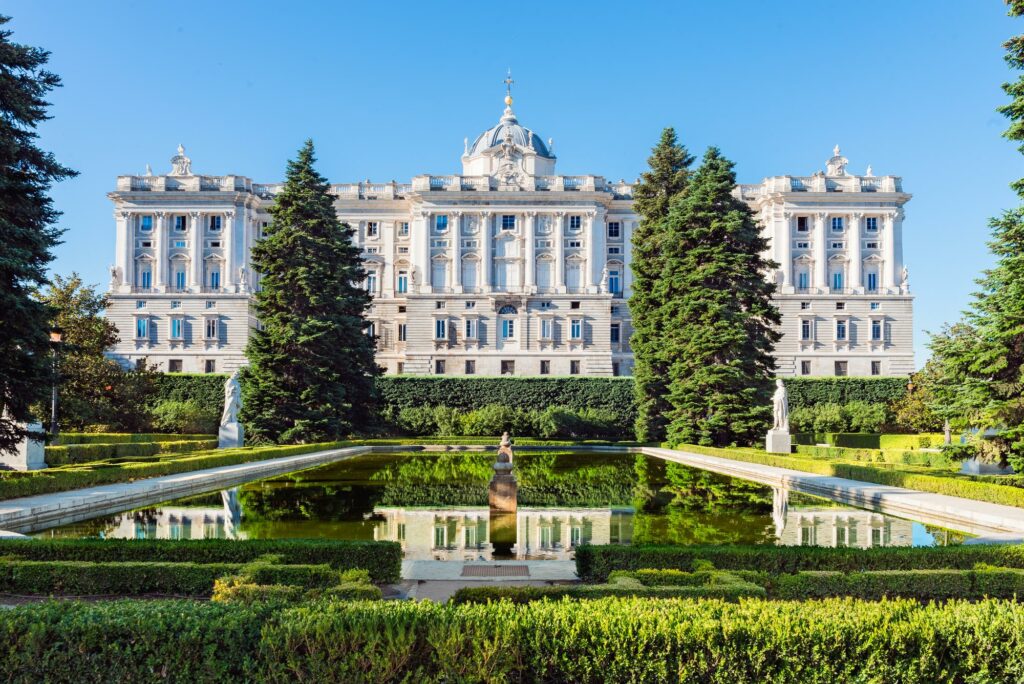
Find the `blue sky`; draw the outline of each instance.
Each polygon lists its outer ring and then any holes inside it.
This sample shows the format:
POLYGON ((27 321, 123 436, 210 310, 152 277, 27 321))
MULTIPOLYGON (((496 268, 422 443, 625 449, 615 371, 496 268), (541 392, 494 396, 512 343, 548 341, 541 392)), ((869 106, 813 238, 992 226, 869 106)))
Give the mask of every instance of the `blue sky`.
POLYGON ((237 173, 265 182, 281 180, 285 162, 307 136, 317 143, 321 171, 333 182, 407 180, 417 173, 458 173, 463 137, 473 137, 500 117, 505 69, 512 67, 517 115, 525 125, 554 140, 561 174, 592 173, 613 179, 637 177, 662 127, 672 124, 695 155, 714 144, 736 163, 740 183, 780 174, 807 175, 822 167, 837 142, 857 174, 871 164, 876 174, 900 174, 914 198, 907 206, 904 250, 916 296, 915 341, 919 366, 927 356, 924 332, 959 317, 979 272, 989 264, 987 218, 1016 203, 1007 183, 1024 174, 1021 156, 1000 135, 1007 123, 994 109, 1006 101, 999 84, 1013 77, 1002 60, 1002 40, 1024 30, 1024 22, 1007 18, 1001 0, 812 2, 528 3, 501 5, 447 3, 179 2, 7 0, 2 8, 17 41, 46 48, 65 85, 52 96, 54 119, 41 128, 42 144, 82 175, 57 186, 53 193, 68 231, 53 267, 58 272, 78 271, 90 282, 105 284, 114 249, 113 208, 106 197, 118 174, 142 173, 147 163, 165 173, 177 143, 184 143, 197 173, 237 173))

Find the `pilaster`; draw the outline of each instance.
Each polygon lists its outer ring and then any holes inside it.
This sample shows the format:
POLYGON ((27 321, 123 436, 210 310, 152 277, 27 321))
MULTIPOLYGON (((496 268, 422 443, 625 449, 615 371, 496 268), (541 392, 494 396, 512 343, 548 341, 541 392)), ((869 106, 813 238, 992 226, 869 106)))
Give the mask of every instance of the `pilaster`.
POLYGON ((776 228, 774 236, 774 251, 775 259, 778 263, 783 276, 780 291, 784 292, 791 291, 793 283, 792 232, 793 212, 783 211, 781 222, 776 222, 776 228))
POLYGON ((481 274, 481 285, 484 292, 490 292, 493 286, 492 277, 493 250, 492 249, 492 221, 493 213, 488 211, 480 213, 481 231, 481 248, 480 252, 481 274))
POLYGON ((525 215, 525 223, 524 228, 525 234, 524 263, 524 287, 527 294, 533 293, 536 289, 536 279, 535 270, 536 258, 535 239, 536 211, 528 211, 525 215))
POLYGON ((849 215, 848 244, 849 268, 848 272, 849 286, 856 295, 864 292, 863 284, 862 267, 863 262, 862 251, 862 226, 863 212, 854 212, 849 215))
POLYGON ((827 288, 827 268, 826 235, 825 224, 829 217, 828 213, 821 212, 815 215, 813 248, 813 287, 821 289, 827 288))
POLYGON ((191 226, 189 245, 189 291, 194 292, 200 292, 203 284, 203 256, 202 241, 203 229, 202 222, 205 215, 201 212, 192 212, 190 216, 191 226))
POLYGON ((155 239, 156 255, 154 273, 154 287, 157 292, 166 292, 168 283, 168 272, 169 238, 167 220, 167 213, 159 210, 156 214, 155 239))
POLYGON ((221 285, 225 292, 235 292, 236 268, 235 243, 236 245, 235 232, 234 211, 226 211, 223 217, 222 233, 223 237, 224 271, 221 275, 221 285))
POLYGON ((451 213, 451 226, 449 227, 450 239, 450 253, 451 257, 449 267, 451 272, 451 276, 449 280, 455 293, 462 293, 461 253, 462 235, 462 223, 463 211, 455 211, 451 213))
POLYGON ((566 293, 565 278, 565 253, 564 226, 565 212, 561 212, 554 213, 554 255, 555 259, 554 280, 554 288, 557 293, 566 293))

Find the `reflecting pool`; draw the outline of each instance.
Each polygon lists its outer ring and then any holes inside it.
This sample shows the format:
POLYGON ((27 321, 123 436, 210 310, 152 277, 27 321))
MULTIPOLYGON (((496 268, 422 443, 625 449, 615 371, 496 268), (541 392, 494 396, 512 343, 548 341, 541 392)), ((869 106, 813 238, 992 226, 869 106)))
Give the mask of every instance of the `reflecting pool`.
POLYGON ((517 512, 501 515, 488 509, 488 484, 492 475, 493 454, 464 452, 371 454, 314 469, 39 532, 39 537, 168 538, 325 538, 351 540, 389 540, 401 543, 407 559, 470 560, 505 558, 569 560, 579 544, 769 544, 861 547, 958 544, 966 535, 702 471, 644 455, 519 451, 514 470, 518 483, 517 512))

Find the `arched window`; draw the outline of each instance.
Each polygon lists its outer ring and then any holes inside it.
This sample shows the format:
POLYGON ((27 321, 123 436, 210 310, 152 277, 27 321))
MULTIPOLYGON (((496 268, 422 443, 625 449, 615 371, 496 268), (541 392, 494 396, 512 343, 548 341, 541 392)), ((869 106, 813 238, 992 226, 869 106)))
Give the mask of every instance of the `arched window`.
POLYGON ((517 308, 512 305, 503 305, 498 312, 498 315, 517 315, 518 313, 517 308))

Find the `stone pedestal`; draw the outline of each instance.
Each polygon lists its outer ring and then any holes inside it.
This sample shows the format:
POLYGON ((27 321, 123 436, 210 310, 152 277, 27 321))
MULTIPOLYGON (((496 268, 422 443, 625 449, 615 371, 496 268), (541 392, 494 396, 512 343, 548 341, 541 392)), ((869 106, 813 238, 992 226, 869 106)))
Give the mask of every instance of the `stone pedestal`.
POLYGON ((244 430, 242 425, 238 421, 226 424, 221 424, 219 430, 218 448, 231 448, 242 447, 244 444, 244 430))
POLYGON ((517 480, 510 470, 499 470, 496 463, 495 472, 489 486, 489 507, 492 515, 497 512, 514 514, 517 510, 517 480))
POLYGON ((0 453, 0 466, 15 470, 26 471, 46 468, 45 454, 44 432, 41 423, 30 423, 24 426, 30 432, 29 436, 18 444, 14 453, 0 453))
POLYGON ((517 515, 513 513, 507 513, 497 512, 492 509, 489 520, 489 531, 492 548, 492 557, 496 559, 511 558, 515 555, 513 551, 517 540, 517 515))
POLYGON ((769 453, 778 453, 789 454, 792 452, 791 445, 791 437, 788 430, 771 430, 767 433, 766 440, 766 451, 769 453))

